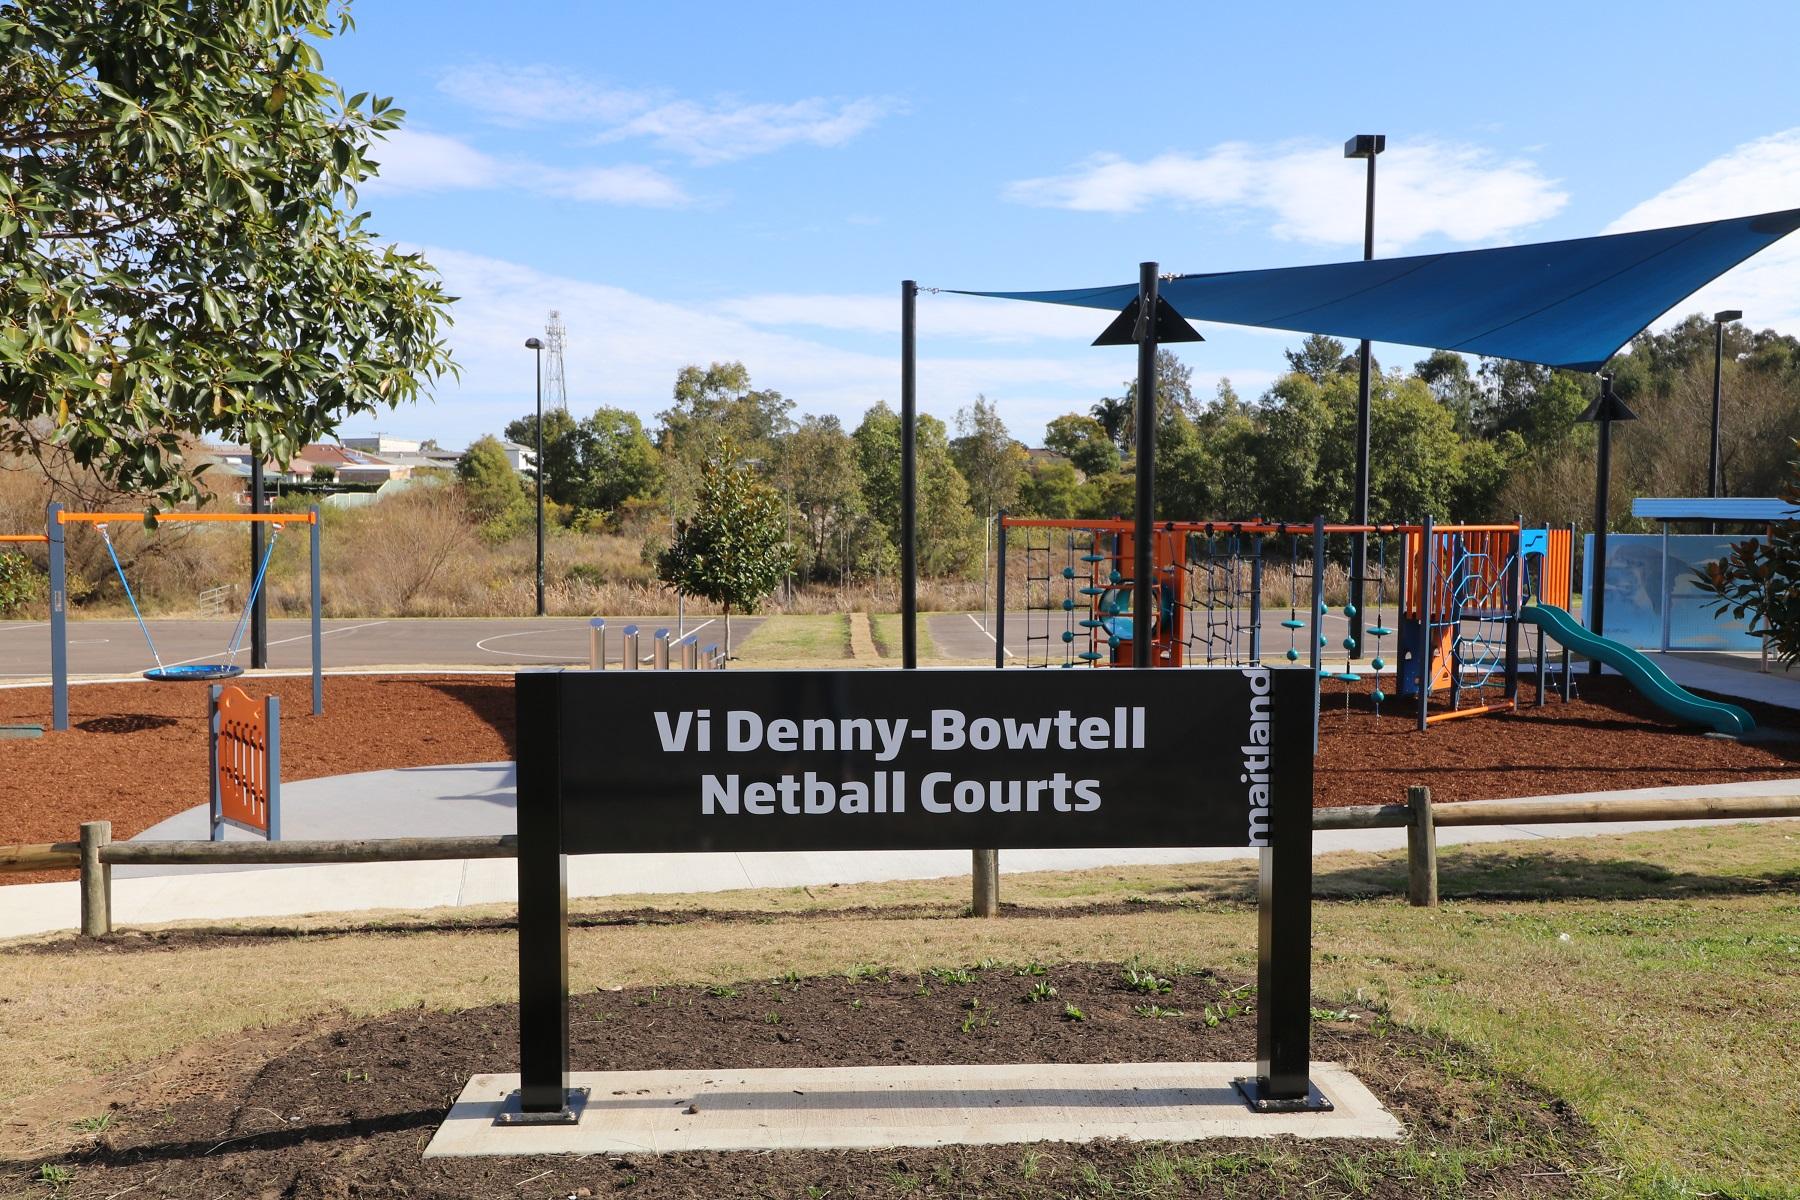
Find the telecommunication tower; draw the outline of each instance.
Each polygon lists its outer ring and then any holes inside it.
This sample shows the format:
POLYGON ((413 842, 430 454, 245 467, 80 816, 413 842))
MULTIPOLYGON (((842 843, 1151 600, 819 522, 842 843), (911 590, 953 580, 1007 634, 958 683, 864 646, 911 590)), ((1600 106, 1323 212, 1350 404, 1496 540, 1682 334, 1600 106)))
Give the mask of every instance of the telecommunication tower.
POLYGON ((564 366, 564 351, 566 332, 558 310, 550 310, 546 328, 545 347, 545 400, 547 408, 567 411, 566 380, 564 366))

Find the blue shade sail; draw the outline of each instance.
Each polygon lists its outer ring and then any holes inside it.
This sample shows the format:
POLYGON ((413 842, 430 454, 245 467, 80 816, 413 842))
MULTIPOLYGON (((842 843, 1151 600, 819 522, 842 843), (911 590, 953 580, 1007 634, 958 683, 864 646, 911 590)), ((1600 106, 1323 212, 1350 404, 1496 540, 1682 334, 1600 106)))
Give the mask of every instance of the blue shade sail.
MULTIPOLYGON (((1161 283, 1158 294, 1189 319, 1450 350, 1584 371, 1596 370, 1649 323, 1713 279, 1800 227, 1800 208, 1778 212, 1668 228, 1520 246, 1299 267, 1177 276, 1161 283)), ((962 294, 1119 310, 1138 296, 1136 283, 1115 286, 1031 292, 957 291, 962 294)))

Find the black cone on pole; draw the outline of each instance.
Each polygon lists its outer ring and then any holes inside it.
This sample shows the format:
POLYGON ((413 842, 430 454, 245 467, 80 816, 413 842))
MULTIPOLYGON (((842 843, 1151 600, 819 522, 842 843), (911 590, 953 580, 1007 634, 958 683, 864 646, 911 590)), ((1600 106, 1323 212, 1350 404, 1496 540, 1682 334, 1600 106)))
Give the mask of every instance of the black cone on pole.
MULTIPOLYGON (((1369 515, 1371 375, 1371 343, 1364 338, 1359 345, 1359 384, 1356 429, 1354 490, 1351 521, 1358 525, 1368 524, 1369 515)), ((1376 158, 1385 148, 1385 134, 1358 134, 1345 142, 1345 158, 1364 158, 1367 162, 1364 243, 1364 261, 1372 260, 1375 207, 1376 158)), ((1367 534, 1359 532, 1353 535, 1350 587, 1350 602, 1354 611, 1349 614, 1350 658, 1360 658, 1362 649, 1364 583, 1367 561, 1367 534)))
POLYGON ((1139 308, 1136 337, 1138 347, 1137 400, 1133 416, 1136 428, 1136 480, 1133 585, 1132 589, 1133 667, 1146 668, 1154 667, 1153 620, 1155 598, 1153 572, 1153 527, 1156 407, 1157 320, 1152 317, 1160 312, 1157 262, 1140 263, 1139 308))
MULTIPOLYGON (((1589 595, 1583 596, 1588 614, 1588 629, 1597 636, 1604 636, 1604 620, 1606 577, 1606 543, 1609 514, 1611 428, 1612 422, 1636 420, 1636 415, 1613 391, 1613 376, 1608 372, 1599 375, 1601 392, 1578 419, 1598 424, 1597 478, 1592 559, 1588 567, 1589 595)), ((1598 676, 1603 666, 1598 658, 1589 661, 1589 674, 1598 676)))

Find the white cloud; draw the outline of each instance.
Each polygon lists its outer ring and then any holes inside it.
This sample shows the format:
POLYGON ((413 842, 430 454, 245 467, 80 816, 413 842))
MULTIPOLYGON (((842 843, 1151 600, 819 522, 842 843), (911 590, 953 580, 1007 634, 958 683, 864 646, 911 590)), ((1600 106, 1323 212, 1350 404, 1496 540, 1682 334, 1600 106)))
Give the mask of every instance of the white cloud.
POLYGON ((498 123, 512 126, 546 123, 593 125, 595 141, 605 143, 641 138, 700 165, 718 164, 802 144, 830 148, 845 144, 903 106, 889 98, 864 97, 845 100, 814 97, 787 102, 750 102, 727 96, 708 103, 676 98, 662 90, 611 88, 572 72, 552 66, 478 63, 449 70, 439 77, 439 89, 498 123))
POLYGON ((829 149, 845 144, 898 108, 893 102, 866 97, 842 102, 811 98, 785 104, 724 101, 709 107, 684 100, 661 105, 599 135, 602 142, 644 137, 667 149, 684 155, 696 164, 709 165, 771 152, 800 143, 829 149))
MULTIPOLYGON (((495 430, 530 407, 531 360, 522 340, 541 331, 548 309, 558 308, 569 332, 565 363, 572 409, 582 414, 604 404, 629 408, 649 420, 666 407, 675 374, 688 363, 745 361, 757 383, 788 394, 806 412, 837 415, 853 426, 875 402, 897 403, 898 340, 863 349, 864 336, 896 333, 898 297, 859 296, 747 297, 703 304, 680 304, 654 299, 615 286, 562 277, 505 261, 445 248, 423 247, 457 302, 450 340, 464 377, 441 382, 435 410, 421 410, 418 421, 435 425, 445 438, 469 438, 495 430), (842 334, 847 346, 771 326, 804 326, 842 334), (850 314, 839 321, 822 319, 818 313, 833 308, 850 314)), ((1035 442, 1049 419, 1070 410, 1084 410, 1103 394, 1117 394, 1134 367, 1128 354, 1087 349, 1104 313, 936 295, 921 297, 920 408, 948 420, 980 392, 996 402, 1014 435, 1035 442), (983 307, 1069 324, 1049 331, 1057 340, 1014 354, 995 352, 989 339, 1010 338, 1015 318, 993 316, 983 325, 970 317, 983 307)), ((1267 384, 1271 372, 1251 368, 1195 373, 1196 388, 1209 395, 1220 374, 1229 374, 1245 395, 1267 384)))
MULTIPOLYGON (((1065 174, 1018 181, 1006 187, 1005 198, 1021 203, 1089 212, 1130 213, 1155 205, 1273 215, 1272 231, 1277 237, 1318 244, 1361 244, 1365 171, 1361 163, 1344 161, 1340 145, 1297 141, 1263 147, 1232 141, 1200 155, 1172 151, 1138 163, 1113 155, 1099 155, 1065 174)), ((1393 146, 1378 159, 1377 249, 1391 254, 1421 239, 1437 235, 1462 243, 1483 242, 1547 219, 1564 207, 1568 197, 1529 160, 1501 157, 1483 148, 1463 143, 1426 141, 1393 146)))
POLYGON ((637 164, 576 168, 549 167, 519 158, 501 159, 483 152, 458 139, 424 131, 402 129, 391 132, 375 146, 371 156, 380 164, 380 173, 363 187, 373 194, 510 189, 526 190, 566 198, 628 206, 673 207, 687 203, 689 198, 678 183, 655 169, 637 164))
POLYGON ((414 130, 401 129, 392 132, 372 146, 371 155, 379 164, 379 174, 365 186, 368 191, 406 192, 482 189, 499 186, 507 171, 499 161, 452 137, 414 130))
MULTIPOLYGON (((1739 145, 1622 215, 1604 231, 1612 234, 1800 207, 1800 127, 1739 145)), ((1692 295, 1658 320, 1661 324, 1697 311, 1712 312, 1729 308, 1742 309, 1749 326, 1800 334, 1800 238, 1791 235, 1692 295)))
POLYGON ((640 90, 607 88, 570 71, 542 64, 507 66, 495 63, 473 63, 447 70, 438 77, 438 90, 485 114, 496 123, 515 126, 551 121, 593 121, 614 122, 628 119, 656 103, 657 94, 640 90))
MULTIPOLYGON (((1100 310, 942 294, 923 294, 917 304, 921 334, 997 343, 1016 343, 1052 338, 1064 344, 1085 345, 1105 327, 1111 315, 1100 310)), ((719 311, 753 326, 795 327, 898 336, 900 305, 897 289, 893 295, 841 294, 757 294, 724 301, 719 311)))

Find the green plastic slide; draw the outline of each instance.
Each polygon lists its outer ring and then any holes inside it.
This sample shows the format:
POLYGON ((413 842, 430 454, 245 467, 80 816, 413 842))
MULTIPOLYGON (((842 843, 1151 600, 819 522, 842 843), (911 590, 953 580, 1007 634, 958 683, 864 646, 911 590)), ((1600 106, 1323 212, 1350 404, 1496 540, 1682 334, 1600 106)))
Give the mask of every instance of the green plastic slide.
POLYGON ((1753 717, 1739 706, 1704 699, 1675 684, 1668 675, 1641 653, 1618 642, 1593 634, 1560 607, 1535 603, 1520 610, 1520 621, 1540 626, 1543 632, 1571 651, 1614 668, 1653 703, 1681 721, 1705 726, 1721 733, 1736 735, 1748 734, 1756 728, 1753 717))

